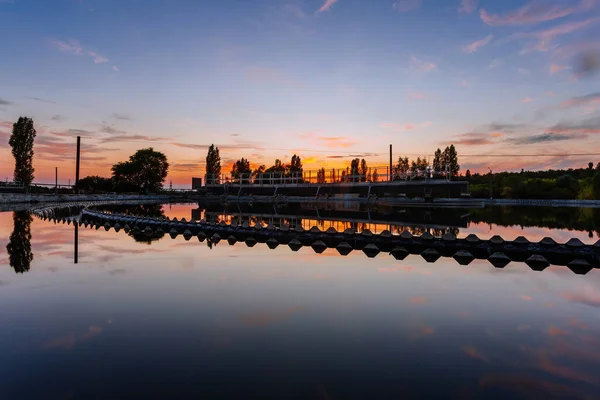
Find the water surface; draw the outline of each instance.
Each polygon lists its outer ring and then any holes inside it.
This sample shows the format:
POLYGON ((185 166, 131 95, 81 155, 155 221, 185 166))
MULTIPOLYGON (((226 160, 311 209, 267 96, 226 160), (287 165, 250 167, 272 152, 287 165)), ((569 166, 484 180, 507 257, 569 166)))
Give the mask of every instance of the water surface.
MULTIPOLYGON (((167 236, 140 243, 124 232, 78 228, 78 264, 73 264, 75 226, 42 221, 24 213, 0 212, 0 249, 7 249, 0 257, 0 399, 42 398, 46 399, 160 397, 287 397, 329 399, 339 398, 594 399, 600 391, 600 274, 596 269, 581 277, 558 265, 536 273, 524 264, 514 262, 499 270, 486 261, 477 260, 465 267, 445 257, 432 264, 415 255, 399 261, 384 253, 371 260, 359 251, 342 258, 333 248, 317 256, 308 246, 294 253, 285 245, 272 250, 261 244, 249 249, 242 242, 230 247, 225 241, 209 248, 206 244, 167 236)), ((475 231, 482 237, 500 234, 508 240, 523 234, 531 240, 549 235, 559 242, 576 236, 588 244, 597 240, 596 232, 574 225, 572 230, 530 226, 507 226, 471 219, 457 228, 461 236, 475 231)), ((189 219, 196 205, 163 205, 163 214, 189 219)))

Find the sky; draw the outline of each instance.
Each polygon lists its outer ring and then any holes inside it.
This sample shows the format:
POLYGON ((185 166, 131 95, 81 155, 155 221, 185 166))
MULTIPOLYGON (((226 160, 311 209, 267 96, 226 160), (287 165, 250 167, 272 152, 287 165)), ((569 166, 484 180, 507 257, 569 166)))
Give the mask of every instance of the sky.
POLYGON ((207 147, 214 142, 220 149, 225 172, 236 159, 247 157, 253 165, 272 165, 277 157, 288 162, 293 154, 301 155, 305 169, 345 167, 353 157, 365 158, 371 166, 388 164, 389 143, 393 145, 393 157, 432 157, 436 148, 455 144, 462 172, 581 167, 600 159, 600 0, 201 0, 0 0, 0 133, 0 179, 11 179, 14 165, 8 142, 13 123, 21 116, 33 117, 37 130, 34 161, 36 182, 54 182, 54 167, 58 167, 60 183, 74 181, 75 137, 82 136, 82 175, 110 176, 110 165, 128 158, 136 149, 151 147, 166 154, 171 165, 168 181, 175 187, 190 187, 192 176, 203 176, 207 147))

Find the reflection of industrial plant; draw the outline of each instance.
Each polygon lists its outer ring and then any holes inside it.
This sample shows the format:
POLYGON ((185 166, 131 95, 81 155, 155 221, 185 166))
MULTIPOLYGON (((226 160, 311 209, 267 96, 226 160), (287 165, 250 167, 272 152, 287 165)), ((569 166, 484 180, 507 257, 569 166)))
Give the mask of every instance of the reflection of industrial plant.
POLYGON ((223 222, 229 224, 233 222, 255 224, 259 222, 265 226, 271 225, 275 227, 286 225, 293 227, 300 226, 307 230, 315 226, 323 230, 333 227, 339 232, 349 229, 360 231, 367 229, 374 233, 378 233, 387 230, 393 233, 401 233, 404 229, 418 235, 427 231, 435 236, 440 236, 447 232, 457 234, 460 228, 467 228, 466 209, 449 209, 415 208, 386 210, 374 209, 352 202, 334 202, 325 204, 289 204, 284 207, 278 207, 270 205, 251 205, 236 204, 226 207, 216 204, 192 210, 191 218, 198 221, 203 219, 207 222, 218 223, 223 222))

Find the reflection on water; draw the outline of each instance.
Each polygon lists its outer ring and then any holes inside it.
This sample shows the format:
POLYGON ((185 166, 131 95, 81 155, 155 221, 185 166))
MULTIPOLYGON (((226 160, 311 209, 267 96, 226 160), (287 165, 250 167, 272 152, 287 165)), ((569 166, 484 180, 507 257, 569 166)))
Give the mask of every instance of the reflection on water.
MULTIPOLYGON (((600 392, 600 270, 580 277, 564 267, 550 267, 540 274, 521 263, 512 263, 500 271, 485 261, 476 260, 466 268, 444 257, 431 265, 417 255, 400 261, 384 256, 370 259, 358 251, 341 258, 333 248, 317 256, 309 247, 293 253, 287 248, 232 246, 223 241, 209 249, 206 245, 178 238, 138 242, 123 232, 79 228, 79 264, 73 264, 74 226, 32 219, 26 214, 0 213, 0 243, 8 249, 0 263, 0 399, 137 398, 332 398, 597 399, 600 392)), ((590 243, 585 226, 573 231, 530 226, 507 226, 471 219, 459 227, 461 235, 479 230, 486 234, 551 236, 557 239, 580 235, 590 243)), ((189 218, 197 205, 163 206, 164 215, 189 218)), ((418 226, 435 221, 403 221, 398 214, 394 221, 418 226)), ((449 219, 443 221, 444 228, 453 225, 449 219)))
POLYGON ((31 248, 31 240, 32 236, 31 231, 31 227, 32 217, 27 211, 15 211, 13 214, 13 231, 10 237, 8 245, 6 247, 9 257, 10 265, 16 273, 23 273, 29 271, 31 263, 33 259, 33 254, 31 248))

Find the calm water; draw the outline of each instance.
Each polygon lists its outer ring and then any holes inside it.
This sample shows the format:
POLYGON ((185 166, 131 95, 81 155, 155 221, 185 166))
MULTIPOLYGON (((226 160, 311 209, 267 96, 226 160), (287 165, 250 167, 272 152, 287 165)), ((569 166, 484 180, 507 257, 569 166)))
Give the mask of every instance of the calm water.
MULTIPOLYGON (((445 257, 430 265, 416 255, 399 262, 385 253, 372 260, 357 251, 344 258, 330 248, 320 255, 305 247, 295 254, 284 245, 272 250, 261 244, 249 249, 243 243, 230 246, 224 241, 210 249, 203 243, 165 236, 149 244, 137 242, 123 232, 79 228, 79 263, 74 265, 74 227, 31 219, 29 249, 26 217, 0 212, 0 399, 176 398, 259 397, 335 399, 346 398, 574 399, 600 399, 600 270, 580 277, 565 267, 552 267, 536 273, 523 264, 513 263, 498 271, 488 261, 475 261, 466 268, 445 257), (16 223, 19 233, 11 237, 16 223)), ((483 221, 476 214, 456 224, 460 236, 473 232, 484 238, 497 233, 510 240, 521 234, 534 241, 548 235, 561 242, 575 236, 588 244, 597 240, 597 232, 585 225, 589 219, 583 211, 574 218, 572 230, 543 228, 565 218, 540 221, 541 227, 502 226, 483 221)), ((165 215, 190 218, 194 205, 163 206, 165 215)))

